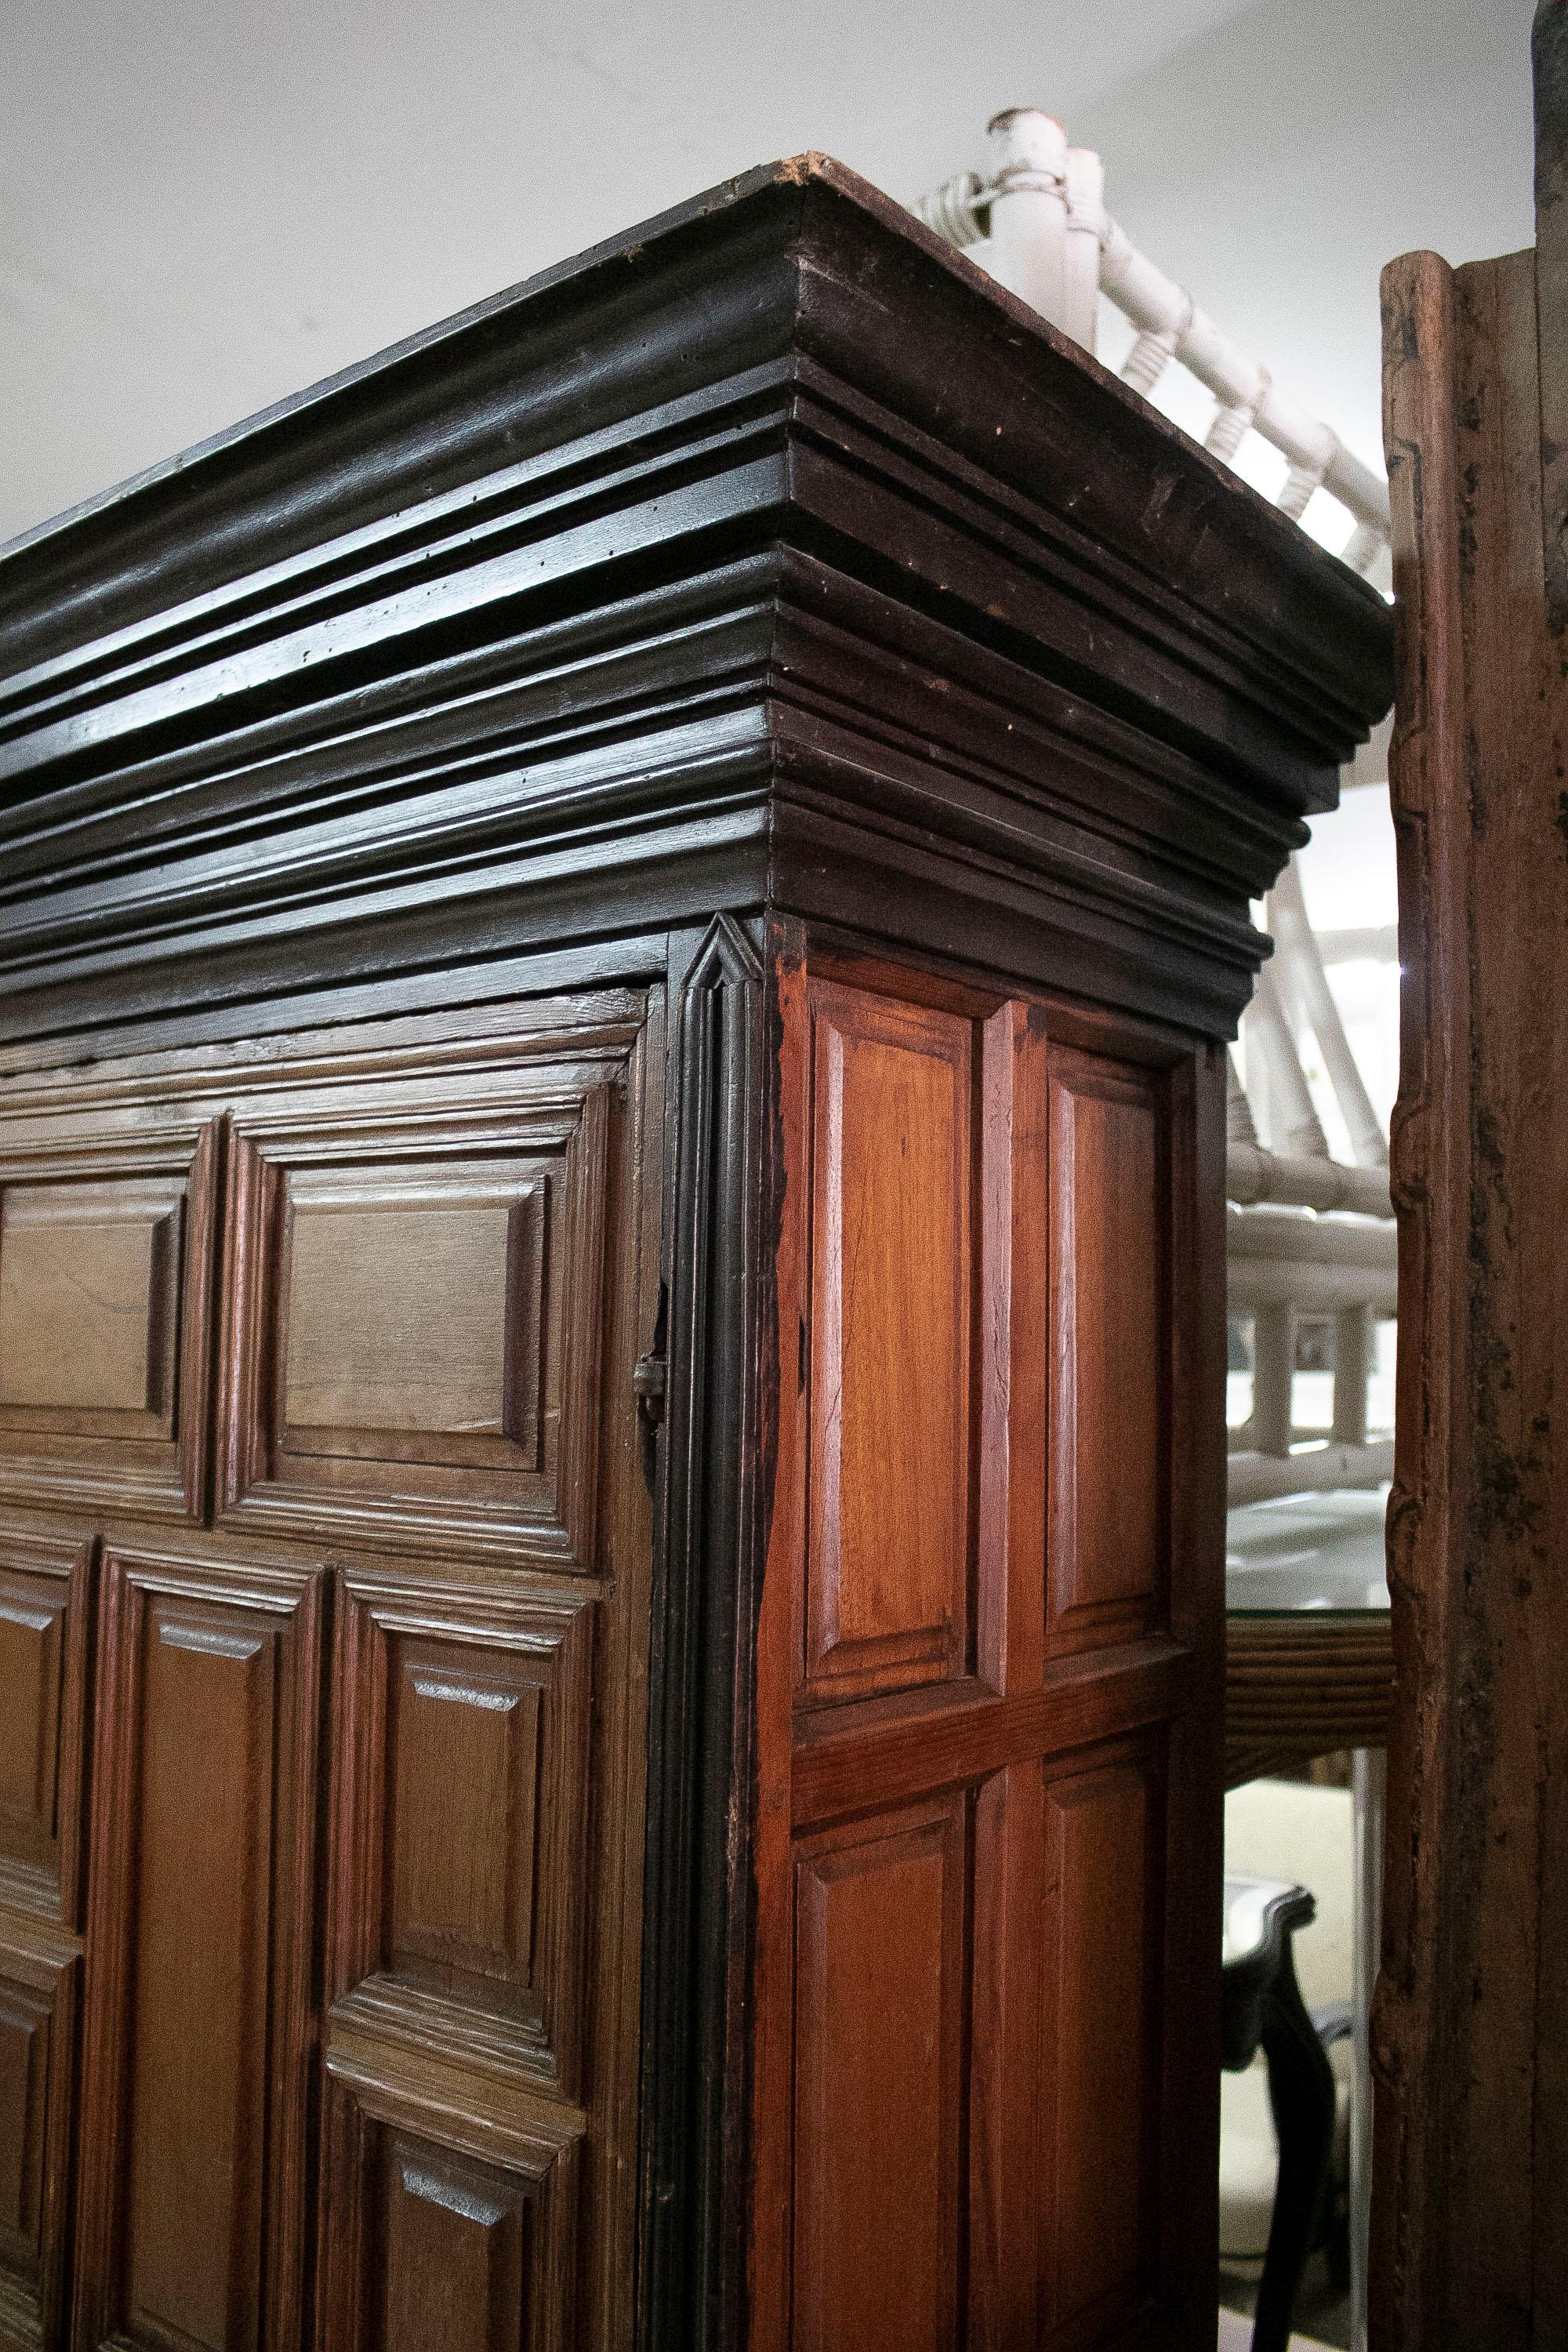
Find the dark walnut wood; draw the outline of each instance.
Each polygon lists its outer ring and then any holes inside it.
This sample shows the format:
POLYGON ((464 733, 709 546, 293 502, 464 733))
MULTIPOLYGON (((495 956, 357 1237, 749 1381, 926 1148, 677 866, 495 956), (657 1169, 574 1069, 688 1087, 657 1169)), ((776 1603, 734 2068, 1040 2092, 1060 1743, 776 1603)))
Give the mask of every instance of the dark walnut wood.
POLYGON ((0 2340, 58 2347, 725 2352, 1212 2340, 1220 1875, 1224 1047, 1264 949, 1247 915, 1390 691, 1388 614, 1375 595, 1081 355, 837 165, 809 157, 755 173, 426 335, 14 545, 0 563, 0 2340))
POLYGON ((1379 2342, 1541 2345, 1568 2338, 1568 1709, 1556 1664, 1568 1645, 1568 1442, 1563 1407, 1568 1367, 1563 1233, 1568 1147, 1568 686, 1564 686, 1564 417, 1568 415, 1568 21, 1555 4, 1536 16, 1537 248, 1450 272, 1434 255, 1407 256, 1384 273, 1385 401, 1402 657, 1391 779, 1401 858, 1402 1072, 1392 1159, 1400 1247, 1400 1381, 1389 1549, 1395 1652, 1383 1969, 1373 2011, 1377 2097, 1373 2286, 1379 2342))

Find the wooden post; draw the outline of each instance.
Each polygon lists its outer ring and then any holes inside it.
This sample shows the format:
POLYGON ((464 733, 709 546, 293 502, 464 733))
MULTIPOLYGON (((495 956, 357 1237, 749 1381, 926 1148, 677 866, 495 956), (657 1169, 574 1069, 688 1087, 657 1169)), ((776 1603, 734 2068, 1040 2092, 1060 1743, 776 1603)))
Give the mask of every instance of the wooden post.
POLYGON ((1429 253, 1395 261, 1384 275, 1385 425, 1392 482, 1401 680, 1391 775, 1400 856, 1404 1060, 1392 1167, 1400 1226, 1400 1399, 1389 1546, 1397 1683, 1391 1748, 1384 1952, 1372 2033, 1376 2074, 1372 2342, 1375 2347, 1541 2347, 1568 2342, 1568 686, 1564 686, 1563 494, 1568 378, 1563 147, 1568 139, 1568 8, 1553 0, 1537 15, 1538 250, 1452 271, 1429 253))

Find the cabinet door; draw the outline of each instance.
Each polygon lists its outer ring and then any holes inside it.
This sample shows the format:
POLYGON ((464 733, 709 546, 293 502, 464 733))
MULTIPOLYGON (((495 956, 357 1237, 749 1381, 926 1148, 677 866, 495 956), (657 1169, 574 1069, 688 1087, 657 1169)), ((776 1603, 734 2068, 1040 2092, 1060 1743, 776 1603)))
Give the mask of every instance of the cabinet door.
POLYGON ((195 2347, 294 2347, 301 2335, 313 1932, 318 1894, 317 1846, 324 1572, 214 1553, 111 1549, 105 1559, 90 1895, 76 2345, 195 2347))
POLYGON ((0 1090, 0 2341, 167 2352, 295 2352, 300 2345, 607 2346, 626 2340, 632 2259, 645 1673, 651 1541, 631 1374, 653 1328, 658 1263, 658 1010, 640 995, 606 992, 106 1063, 0 1090))
POLYGON ((1215 1469, 1201 1415, 1218 1397, 1175 1375, 1203 1361, 1201 1270, 1194 1241, 1195 1066, 1175 1040, 1030 1002, 1000 1000, 880 968, 807 969, 783 975, 784 1220, 778 1285, 791 1377, 781 1380, 778 1493, 759 1635, 760 1782, 756 2200, 752 2235, 755 2352, 831 2352, 850 2342, 914 2352, 1190 2339, 1209 2199, 1213 1938, 1196 1899, 1215 1870, 1215 1801, 1186 1721, 1215 1664, 1193 1633, 1217 1592, 1218 1526, 1193 1516, 1192 1462, 1215 1469), (1182 2032, 1166 1989, 1195 1984, 1200 1996, 1182 2032))

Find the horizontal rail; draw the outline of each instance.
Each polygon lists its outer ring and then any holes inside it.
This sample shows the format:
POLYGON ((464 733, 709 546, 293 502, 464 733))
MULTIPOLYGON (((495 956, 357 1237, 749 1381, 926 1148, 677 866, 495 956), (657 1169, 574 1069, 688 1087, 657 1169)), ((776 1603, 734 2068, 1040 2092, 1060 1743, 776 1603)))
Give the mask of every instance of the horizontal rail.
POLYGON ((1350 1166, 1317 1155, 1280 1156, 1255 1144, 1232 1142, 1226 1153, 1226 1199, 1242 1206, 1267 1202, 1324 1211, 1345 1211, 1385 1220, 1394 1215, 1386 1170, 1350 1166))
POLYGON ((1338 1491, 1348 1488, 1373 1488, 1393 1480, 1394 1442, 1389 1440, 1356 1446, 1330 1444, 1287 1455, 1251 1451, 1232 1453, 1228 1457, 1227 1495, 1230 1508, 1299 1494, 1338 1491))

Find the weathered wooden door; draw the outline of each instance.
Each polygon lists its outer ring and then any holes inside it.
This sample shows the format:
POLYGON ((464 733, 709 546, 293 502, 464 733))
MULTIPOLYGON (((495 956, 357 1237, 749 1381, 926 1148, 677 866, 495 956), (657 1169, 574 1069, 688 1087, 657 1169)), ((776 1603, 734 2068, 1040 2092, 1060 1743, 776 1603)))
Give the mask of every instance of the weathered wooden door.
POLYGON ((639 996, 615 994, 192 1052, 9 1081, 0 1097, 0 2341, 227 2352, 316 2341, 336 2352, 514 2352, 626 2341, 648 1531, 630 1378, 655 1268, 646 1169, 659 1014, 639 996))

